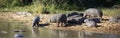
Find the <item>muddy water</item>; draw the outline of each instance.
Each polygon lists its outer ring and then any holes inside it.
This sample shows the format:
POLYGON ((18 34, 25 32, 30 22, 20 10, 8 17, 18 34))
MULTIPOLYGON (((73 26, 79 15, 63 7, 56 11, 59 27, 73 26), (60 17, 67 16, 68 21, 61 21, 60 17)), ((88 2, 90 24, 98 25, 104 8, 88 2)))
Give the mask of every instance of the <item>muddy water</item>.
POLYGON ((55 30, 45 29, 44 27, 36 28, 34 29, 30 27, 32 26, 28 25, 23 24, 25 23, 19 22, 10 22, 0 21, 0 38, 14 38, 16 34, 20 34, 24 36, 20 38, 120 38, 120 34, 108 34, 94 33, 81 31, 81 32, 69 30, 55 30), (23 30, 19 32, 13 32, 16 30, 23 30))

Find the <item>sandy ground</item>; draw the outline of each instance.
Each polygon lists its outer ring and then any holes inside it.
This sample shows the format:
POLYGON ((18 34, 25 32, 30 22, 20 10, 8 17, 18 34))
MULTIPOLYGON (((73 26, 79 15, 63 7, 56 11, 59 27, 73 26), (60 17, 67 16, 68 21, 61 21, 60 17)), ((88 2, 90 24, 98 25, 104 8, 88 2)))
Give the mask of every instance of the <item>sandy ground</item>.
MULTIPOLYGON (((55 23, 50 23, 50 25, 46 26, 45 27, 45 28, 50 29, 55 29, 68 30, 81 31, 86 31, 93 32, 102 33, 106 33, 110 34, 111 33, 116 34, 120 33, 120 23, 112 23, 108 21, 108 18, 110 18, 110 16, 103 16, 104 21, 103 19, 101 23, 98 23, 99 27, 95 28, 96 27, 87 27, 84 23, 80 25, 76 25, 65 27, 57 27, 57 24, 55 23)), ((15 13, 0 13, 0 22, 1 20, 4 21, 2 20, 9 21, 16 21, 25 22, 25 24, 31 25, 32 21, 32 20, 34 17, 34 15, 25 15, 27 16, 23 15, 19 15, 15 13)), ((53 15, 55 14, 37 14, 39 15, 41 19, 40 24, 42 24, 48 22, 49 22, 49 18, 53 15)))

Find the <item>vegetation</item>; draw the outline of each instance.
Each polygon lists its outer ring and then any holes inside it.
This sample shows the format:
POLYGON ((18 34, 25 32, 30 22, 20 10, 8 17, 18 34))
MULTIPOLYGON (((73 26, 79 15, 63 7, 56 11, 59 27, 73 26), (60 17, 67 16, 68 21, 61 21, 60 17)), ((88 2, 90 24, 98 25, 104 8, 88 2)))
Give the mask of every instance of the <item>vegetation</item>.
MULTIPOLYGON (((82 11, 88 8, 100 8, 101 9, 102 8, 104 12, 106 12, 105 14, 107 14, 107 12, 113 11, 115 11, 115 12, 112 13, 116 13, 116 11, 116 10, 120 10, 120 9, 117 9, 113 8, 114 6, 120 8, 119 4, 120 6, 120 0, 0 0, 0 11, 30 11, 34 13, 40 13, 44 11, 48 11, 52 13, 65 13, 67 11, 82 11), (108 11, 109 10, 111 11, 108 11)), ((117 13, 120 12, 120 11, 117 11, 117 13)))

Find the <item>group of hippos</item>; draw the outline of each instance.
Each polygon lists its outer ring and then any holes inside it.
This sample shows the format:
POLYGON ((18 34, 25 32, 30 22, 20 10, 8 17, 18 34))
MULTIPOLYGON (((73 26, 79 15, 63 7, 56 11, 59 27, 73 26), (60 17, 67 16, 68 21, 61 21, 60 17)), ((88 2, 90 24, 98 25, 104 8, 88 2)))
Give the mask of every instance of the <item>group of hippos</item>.
MULTIPOLYGON (((49 22, 52 23, 57 23, 58 25, 56 26, 60 27, 63 27, 67 24, 80 24, 84 23, 89 27, 97 27, 97 23, 100 23, 102 19, 103 13, 100 9, 94 8, 88 8, 87 11, 86 9, 84 13, 77 12, 73 12, 68 14, 56 14, 50 17, 49 22)), ((110 22, 120 23, 120 15, 115 15, 117 16, 114 16, 110 18, 109 19, 110 22)), ((33 23, 32 27, 37 26, 39 24, 40 18, 38 15, 33 21, 32 25, 33 23)))

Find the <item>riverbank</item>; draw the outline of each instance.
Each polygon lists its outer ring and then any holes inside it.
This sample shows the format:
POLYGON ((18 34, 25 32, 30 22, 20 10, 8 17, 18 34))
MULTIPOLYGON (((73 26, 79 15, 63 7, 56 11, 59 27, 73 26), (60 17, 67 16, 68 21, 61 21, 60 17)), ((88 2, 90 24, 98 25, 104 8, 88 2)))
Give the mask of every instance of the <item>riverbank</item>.
MULTIPOLYGON (((103 16, 103 20, 104 19, 101 23, 98 23, 99 27, 96 28, 92 27, 93 28, 87 27, 84 23, 81 25, 76 25, 65 27, 57 27, 57 24, 53 23, 49 23, 51 24, 47 26, 45 26, 45 28, 50 29, 55 29, 68 30, 81 31, 87 31, 91 32, 104 33, 108 33, 109 34, 110 33, 115 34, 119 34, 120 33, 120 29, 119 26, 120 28, 120 23, 112 23, 108 21, 108 18, 112 17, 110 16, 103 16)), ((27 14, 19 14, 15 12, 16 13, 8 12, 2 12, 4 13, 0 13, 0 20, 3 21, 3 20, 6 21, 13 21, 24 22, 26 24, 31 26, 32 20, 33 19, 35 15, 30 15, 29 12, 27 16, 27 14)), ((39 15, 41 19, 40 24, 47 23, 45 22, 49 22, 49 18, 54 14, 36 14, 39 15)))

